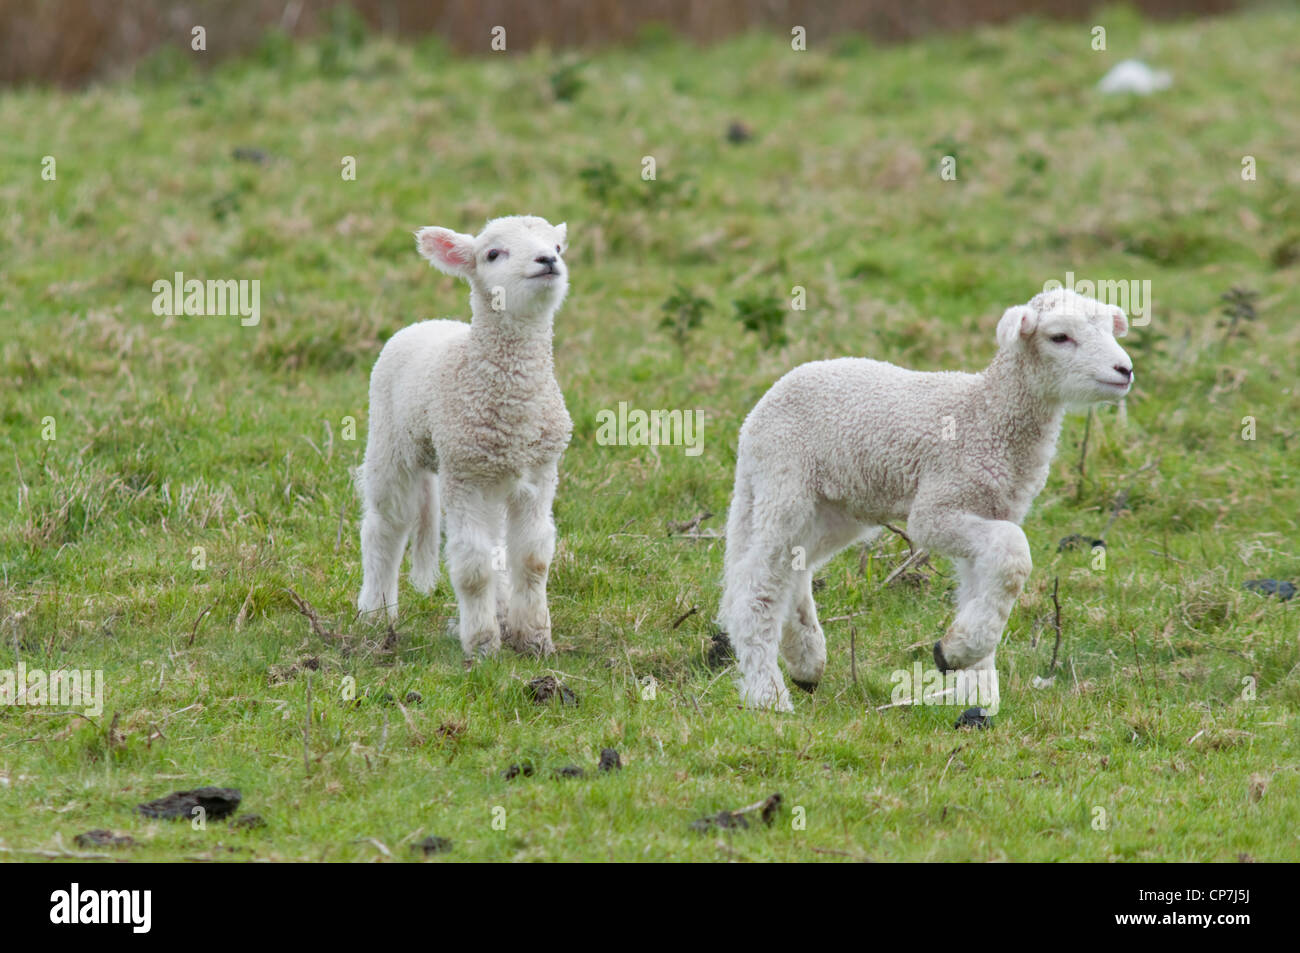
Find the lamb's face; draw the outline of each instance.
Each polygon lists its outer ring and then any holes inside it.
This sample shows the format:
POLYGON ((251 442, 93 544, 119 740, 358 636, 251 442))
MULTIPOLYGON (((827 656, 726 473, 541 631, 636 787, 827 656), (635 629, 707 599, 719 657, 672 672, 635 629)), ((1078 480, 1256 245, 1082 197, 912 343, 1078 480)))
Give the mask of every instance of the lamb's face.
POLYGON ((1134 378, 1132 361, 1115 339, 1127 333, 1128 323, 1122 308, 1104 304, 1066 289, 1057 289, 1037 295, 1026 305, 1009 309, 998 324, 998 341, 1003 348, 1022 349, 1038 385, 1044 393, 1067 403, 1076 404, 1118 400, 1131 390, 1134 378))
POLYGON ((491 220, 478 236, 471 236, 436 227, 425 227, 415 233, 420 254, 445 273, 465 278, 493 310, 524 316, 546 314, 558 307, 567 292, 567 269, 562 257, 568 243, 566 224, 553 226, 544 219, 533 216, 514 216, 491 220))

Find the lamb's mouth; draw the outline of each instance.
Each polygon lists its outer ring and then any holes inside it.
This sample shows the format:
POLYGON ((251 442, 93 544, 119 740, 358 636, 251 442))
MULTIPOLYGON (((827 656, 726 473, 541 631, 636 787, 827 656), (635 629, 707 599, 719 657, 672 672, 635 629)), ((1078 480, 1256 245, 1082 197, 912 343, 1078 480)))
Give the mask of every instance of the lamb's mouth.
POLYGON ((1099 383, 1105 386, 1115 388, 1126 391, 1132 386, 1132 379, 1120 382, 1097 379, 1099 383))
POLYGON ((547 279, 559 277, 561 273, 559 271, 549 267, 548 269, 532 275, 526 276, 530 279, 547 279))

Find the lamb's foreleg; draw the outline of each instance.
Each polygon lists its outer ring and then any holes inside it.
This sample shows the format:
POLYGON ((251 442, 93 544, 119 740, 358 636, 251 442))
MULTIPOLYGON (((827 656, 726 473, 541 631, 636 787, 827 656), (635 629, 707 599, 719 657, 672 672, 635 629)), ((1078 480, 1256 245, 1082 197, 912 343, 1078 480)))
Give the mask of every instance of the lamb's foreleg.
POLYGON ((1008 617, 1033 567, 1028 540, 1019 526, 1009 521, 988 519, 956 510, 937 508, 915 508, 909 521, 909 534, 922 546, 957 559, 959 581, 957 614, 947 633, 934 647, 935 662, 942 671, 965 670, 989 675, 967 676, 988 683, 983 691, 997 697, 995 653, 1008 617))
POLYGON ((546 590, 549 568, 555 552, 556 532, 552 515, 552 506, 558 478, 555 465, 533 470, 517 485, 506 500, 506 549, 509 568, 510 594, 505 617, 504 642, 518 652, 546 656, 554 651, 546 590))
POLYGON ((445 499, 448 573, 457 597, 459 612, 459 633, 462 647, 467 657, 492 655, 499 649, 501 638, 496 609, 498 573, 493 568, 493 552, 500 535, 500 504, 477 485, 446 478, 442 487, 445 499))

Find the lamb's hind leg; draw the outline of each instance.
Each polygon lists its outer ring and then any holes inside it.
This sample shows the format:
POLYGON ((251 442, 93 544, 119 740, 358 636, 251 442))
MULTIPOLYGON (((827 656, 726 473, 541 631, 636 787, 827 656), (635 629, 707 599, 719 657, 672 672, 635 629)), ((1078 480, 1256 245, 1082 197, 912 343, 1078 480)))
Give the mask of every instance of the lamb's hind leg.
POLYGON ((792 563, 812 521, 813 509, 810 501, 764 505, 761 499, 755 501, 750 523, 751 531, 746 550, 728 557, 728 592, 724 600, 726 608, 725 627, 731 639, 742 678, 741 699, 747 707, 790 711, 792 707, 777 660, 785 616, 790 607, 796 581, 792 563))
POLYGON ((837 513, 824 511, 819 514, 804 559, 798 552, 792 564, 796 581, 790 606, 784 618, 781 643, 781 654, 793 681, 802 690, 812 694, 823 676, 827 657, 824 633, 818 619, 812 588, 815 572, 840 551, 854 542, 879 531, 878 527, 865 527, 837 513))
POLYGON ((795 685, 810 694, 814 692, 823 675, 827 657, 824 634, 818 620, 812 592, 813 572, 809 571, 797 571, 790 607, 784 618, 780 646, 781 655, 795 685))
POLYGON ((357 602, 358 610, 367 621, 380 621, 380 610, 385 610, 388 620, 397 619, 398 583, 399 569, 412 523, 418 512, 419 500, 410 474, 394 466, 385 469, 368 462, 363 468, 362 486, 364 498, 364 513, 360 535, 363 572, 363 583, 357 602))

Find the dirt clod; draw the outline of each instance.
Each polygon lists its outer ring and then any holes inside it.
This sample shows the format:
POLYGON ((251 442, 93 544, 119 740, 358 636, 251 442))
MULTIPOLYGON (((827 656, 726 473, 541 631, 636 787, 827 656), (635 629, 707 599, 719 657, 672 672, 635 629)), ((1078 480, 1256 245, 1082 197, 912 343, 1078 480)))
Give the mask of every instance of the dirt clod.
POLYGON ((728 141, 734 144, 740 144, 751 140, 754 135, 752 129, 744 123, 737 120, 730 123, 727 130, 726 137, 728 141))
POLYGON ((235 813, 242 799, 241 791, 231 788, 205 787, 198 789, 176 792, 159 799, 138 805, 136 810, 144 816, 162 819, 193 819, 196 809, 201 808, 205 817, 210 820, 217 820, 235 813))
POLYGON ((983 708, 973 707, 964 711, 954 725, 954 729, 971 728, 985 729, 991 726, 991 721, 988 710, 983 708))
POLYGON ((465 730, 466 726, 465 722, 455 721, 446 721, 439 724, 435 731, 435 735, 440 739, 446 741, 453 741, 459 738, 465 730))
POLYGON ((714 815, 703 817, 691 823, 690 828, 698 832, 705 833, 717 829, 746 829, 750 826, 747 816, 756 812, 763 824, 770 827, 779 813, 783 800, 782 795, 778 792, 759 802, 733 811, 723 810, 714 815))
POLYGON ((1091 550, 1099 546, 1105 549, 1106 545, 1103 539, 1087 537, 1079 534, 1072 534, 1060 540, 1057 552, 1082 549, 1091 550))
POLYGON ((1254 579, 1243 583, 1246 589, 1265 595, 1276 595, 1280 601, 1287 601, 1294 597, 1297 591, 1297 587, 1289 581, 1272 579, 1254 579))
POLYGON ((422 853, 425 857, 450 851, 452 846, 452 840, 445 838, 431 835, 418 843, 410 845, 413 851, 422 853))
POLYGON ((726 633, 715 627, 706 652, 705 660, 709 668, 714 670, 723 668, 730 664, 734 661, 734 650, 726 633))
POLYGON ((575 765, 569 765, 564 767, 556 769, 553 773, 554 778, 582 778, 587 775, 584 769, 575 765))
POLYGON ((305 671, 318 671, 321 663, 319 657, 308 655, 300 657, 296 662, 274 665, 268 669, 268 680, 270 685, 276 685, 289 681, 305 671))
POLYGON ((619 770, 623 767, 619 753, 615 749, 609 748, 602 748, 598 766, 598 770, 605 772, 613 770, 619 770))
POLYGON ((108 830, 96 829, 77 835, 74 840, 75 844, 80 848, 103 847, 129 847, 135 844, 134 839, 127 835, 120 835, 108 830))
POLYGON ((533 765, 529 762, 525 762, 521 764, 511 764, 503 773, 504 780, 512 780, 519 776, 529 777, 533 776, 534 772, 533 765))
POLYGON ((560 682, 553 676, 548 675, 531 680, 527 684, 528 692, 534 703, 541 705, 549 703, 553 698, 558 696, 563 707, 570 707, 578 705, 578 697, 568 686, 560 682))

